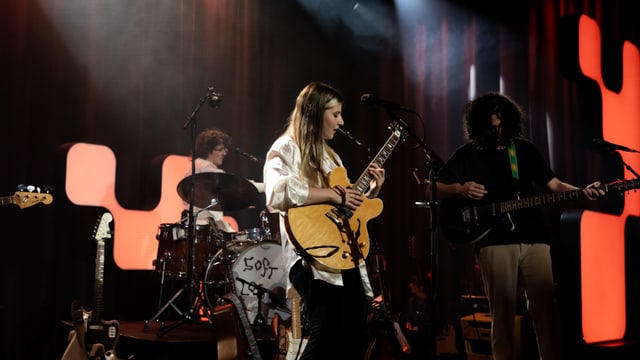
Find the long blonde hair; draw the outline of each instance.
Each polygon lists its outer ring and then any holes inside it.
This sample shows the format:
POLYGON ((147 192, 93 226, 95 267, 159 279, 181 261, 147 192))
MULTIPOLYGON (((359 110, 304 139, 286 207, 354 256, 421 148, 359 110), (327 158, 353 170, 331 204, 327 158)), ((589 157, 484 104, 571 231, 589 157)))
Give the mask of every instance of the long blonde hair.
POLYGON ((327 108, 343 102, 343 98, 340 92, 331 86, 321 82, 311 82, 302 89, 297 98, 295 106, 289 118, 287 133, 294 139, 301 151, 301 161, 300 176, 308 180, 312 186, 328 186, 327 170, 322 168, 322 160, 326 152, 337 163, 337 156, 333 149, 328 145, 323 137, 324 112, 327 108))

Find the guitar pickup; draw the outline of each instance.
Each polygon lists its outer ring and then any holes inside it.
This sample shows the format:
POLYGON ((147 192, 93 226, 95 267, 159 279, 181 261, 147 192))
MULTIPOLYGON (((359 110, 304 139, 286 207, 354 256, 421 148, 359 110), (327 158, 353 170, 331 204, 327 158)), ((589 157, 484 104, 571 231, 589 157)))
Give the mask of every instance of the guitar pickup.
POLYGON ((326 213, 325 212, 325 216, 331 220, 336 226, 341 227, 343 226, 343 224, 342 220, 337 213, 338 211, 337 209, 333 208, 332 210, 326 213))

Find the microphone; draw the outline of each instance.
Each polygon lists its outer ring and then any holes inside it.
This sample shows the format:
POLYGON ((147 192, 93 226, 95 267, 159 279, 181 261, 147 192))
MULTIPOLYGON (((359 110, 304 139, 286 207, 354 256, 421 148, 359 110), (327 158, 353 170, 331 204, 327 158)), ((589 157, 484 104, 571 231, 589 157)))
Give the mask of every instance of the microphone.
POLYGON ((401 111, 409 113, 418 114, 414 110, 407 107, 389 102, 376 97, 369 94, 363 94, 361 97, 361 102, 367 105, 375 106, 379 106, 390 110, 394 110, 401 111))
POLYGON ((592 140, 593 144, 607 148, 611 150, 618 150, 627 152, 640 153, 640 151, 633 149, 620 145, 608 142, 604 140, 599 138, 596 138, 592 140))
POLYGON ((256 157, 255 156, 243 151, 238 147, 236 147, 235 151, 245 158, 253 162, 258 163, 264 162, 264 159, 260 159, 256 157))
POLYGON ((209 87, 207 97, 209 105, 210 106, 214 108, 218 107, 222 101, 222 94, 220 93, 214 92, 214 88, 213 87, 209 87))
POLYGON ((342 130, 344 129, 339 128, 335 129, 341 134, 348 138, 350 141, 352 143, 365 149, 369 152, 370 152, 370 148, 363 144, 352 136, 349 132, 342 130))

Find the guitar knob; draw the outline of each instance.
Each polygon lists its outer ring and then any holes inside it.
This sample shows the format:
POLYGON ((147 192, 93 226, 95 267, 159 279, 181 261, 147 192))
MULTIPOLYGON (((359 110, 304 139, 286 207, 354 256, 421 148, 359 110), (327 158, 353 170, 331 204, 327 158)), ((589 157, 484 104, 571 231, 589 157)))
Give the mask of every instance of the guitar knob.
POLYGON ((342 254, 342 258, 345 259, 349 258, 350 256, 351 258, 351 254, 348 252, 343 252, 342 254))

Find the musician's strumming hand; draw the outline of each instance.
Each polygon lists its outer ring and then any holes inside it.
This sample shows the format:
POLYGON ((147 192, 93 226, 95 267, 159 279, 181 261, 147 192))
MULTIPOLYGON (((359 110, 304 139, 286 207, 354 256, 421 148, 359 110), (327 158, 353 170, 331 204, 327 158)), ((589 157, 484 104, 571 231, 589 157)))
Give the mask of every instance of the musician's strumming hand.
POLYGON ((471 199, 478 200, 482 199, 488 192, 485 189, 484 185, 471 181, 470 182, 466 182, 459 187, 458 193, 463 196, 471 199))

